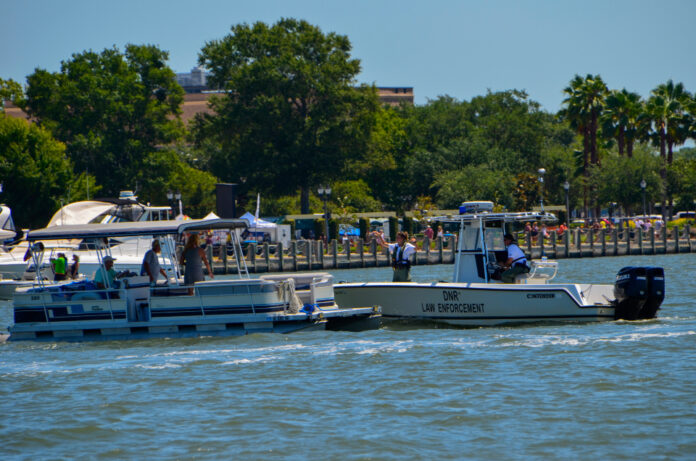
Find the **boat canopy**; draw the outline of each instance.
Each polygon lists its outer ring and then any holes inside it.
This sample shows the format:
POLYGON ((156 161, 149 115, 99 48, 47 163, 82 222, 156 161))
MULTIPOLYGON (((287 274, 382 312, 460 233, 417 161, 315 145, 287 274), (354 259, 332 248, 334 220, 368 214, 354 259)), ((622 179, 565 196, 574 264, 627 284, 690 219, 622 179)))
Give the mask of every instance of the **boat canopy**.
POLYGON ((193 232, 206 230, 246 228, 248 225, 246 221, 241 219, 201 219, 185 221, 158 221, 124 222, 105 224, 87 224, 58 226, 30 231, 27 237, 28 241, 74 239, 89 239, 143 236, 175 235, 187 232, 193 232))

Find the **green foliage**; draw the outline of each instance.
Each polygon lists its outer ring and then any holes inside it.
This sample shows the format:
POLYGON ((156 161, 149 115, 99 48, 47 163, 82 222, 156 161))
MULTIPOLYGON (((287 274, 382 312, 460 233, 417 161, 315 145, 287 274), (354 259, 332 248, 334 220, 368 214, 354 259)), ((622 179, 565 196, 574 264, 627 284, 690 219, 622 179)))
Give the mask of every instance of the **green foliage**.
POLYGON ((4 112, 4 101, 7 100, 12 102, 16 105, 21 107, 24 103, 24 92, 20 84, 11 79, 7 80, 0 78, 0 112, 4 112))
POLYGON ((696 209, 696 158, 689 158, 685 156, 679 156, 669 167, 669 172, 668 176, 673 182, 675 194, 678 196, 677 209, 683 211, 688 211, 696 209))
POLYGON ((182 195, 182 203, 184 207, 184 213, 195 218, 201 218, 216 207, 215 190, 215 185, 219 180, 209 173, 194 168, 184 161, 178 153, 172 150, 161 150, 146 155, 142 162, 142 169, 136 174, 137 181, 140 186, 139 193, 140 200, 155 203, 167 203, 166 193, 173 190, 180 191, 182 195))
MULTIPOLYGON (((261 195, 261 199, 260 214, 266 216, 280 216, 290 214, 301 214, 300 192, 296 191, 294 195, 285 195, 277 197, 270 195, 261 195)), ((323 201, 316 195, 312 194, 309 198, 310 208, 310 212, 323 214, 324 210, 323 205, 323 201)), ((328 208, 330 213, 339 207, 337 197, 332 193, 331 199, 328 203, 328 208)), ((256 205, 255 198, 257 192, 252 192, 249 196, 254 198, 246 205, 253 214, 256 205)))
POLYGON ((346 211, 351 213, 360 212, 368 212, 380 209, 380 203, 372 197, 372 192, 365 181, 361 180, 340 181, 333 184, 332 189, 332 197, 335 197, 333 202, 340 203, 345 207, 346 211))
POLYGON ((513 204, 511 200, 514 183, 512 178, 495 171, 484 165, 473 166, 471 165, 458 170, 446 171, 438 177, 435 184, 438 189, 436 199, 440 208, 447 209, 457 208, 463 201, 472 201, 487 200, 501 204, 510 209, 513 204))
POLYGON ((59 208, 61 199, 66 199, 71 186, 75 186, 75 190, 79 190, 79 183, 73 184, 72 164, 64 156, 65 146, 52 138, 49 132, 24 120, 12 118, 0 113, 0 177, 3 183, 2 201, 12 209, 14 220, 19 227, 28 227, 33 228, 45 226, 51 214, 59 208))
MULTIPOLYGON (((386 106, 377 110, 375 116, 375 126, 371 133, 371 137, 366 149, 361 155, 354 156, 347 161, 344 173, 347 179, 362 179, 369 185, 376 199, 388 203, 393 208, 395 204, 393 191, 403 188, 404 178, 404 160, 408 152, 408 138, 405 130, 407 119, 396 109, 386 106)), ((373 211, 379 208, 373 208, 368 211, 373 211)))
POLYGON ((660 161, 645 145, 637 146, 633 158, 610 155, 604 158, 602 166, 593 166, 590 170, 589 184, 595 190, 599 203, 607 206, 612 202, 616 202, 627 210, 642 210, 642 190, 639 185, 641 179, 645 179, 647 184, 646 195, 648 201, 658 201, 662 187, 662 182, 659 172, 660 161))
POLYGON ((156 150, 156 146, 170 143, 183 135, 183 125, 178 117, 183 99, 183 90, 176 82, 174 72, 165 64, 169 54, 153 46, 126 45, 125 55, 114 48, 97 53, 89 51, 73 55, 71 59, 62 63, 60 72, 52 73, 39 69, 29 76, 24 109, 43 126, 51 130, 55 137, 67 145, 66 151, 78 172, 90 171, 104 187, 104 193, 114 195, 122 188, 135 186, 127 182, 136 177, 142 168, 142 160, 156 150))
POLYGON ((319 28, 304 21, 282 19, 271 27, 259 21, 252 26, 242 24, 233 26, 230 34, 222 39, 209 42, 201 50, 199 63, 211 70, 210 82, 227 91, 227 95, 216 99, 211 105, 217 114, 200 117, 194 125, 195 137, 199 146, 209 148, 211 161, 217 171, 228 171, 248 177, 251 186, 274 195, 284 195, 301 189, 301 211, 308 214, 310 190, 317 185, 339 179, 346 159, 365 151, 378 105, 374 87, 355 86, 355 77, 360 71, 359 61, 350 57, 351 46, 347 37, 333 33, 323 34, 319 28))

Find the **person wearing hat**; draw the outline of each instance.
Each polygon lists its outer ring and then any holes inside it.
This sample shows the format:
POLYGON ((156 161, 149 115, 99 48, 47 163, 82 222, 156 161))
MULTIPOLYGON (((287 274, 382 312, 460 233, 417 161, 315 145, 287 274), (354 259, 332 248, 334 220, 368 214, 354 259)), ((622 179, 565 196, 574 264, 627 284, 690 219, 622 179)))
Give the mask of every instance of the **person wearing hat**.
POLYGON ((114 282, 117 277, 117 273, 113 267, 115 259, 111 256, 107 255, 102 260, 104 265, 96 271, 94 275, 94 282, 98 289, 114 288, 114 282))
POLYGON ((503 265, 506 269, 501 275, 501 280, 505 283, 514 283, 516 276, 523 273, 528 273, 530 269, 527 264, 526 256, 516 243, 515 237, 509 233, 504 234, 504 242, 509 256, 503 265))

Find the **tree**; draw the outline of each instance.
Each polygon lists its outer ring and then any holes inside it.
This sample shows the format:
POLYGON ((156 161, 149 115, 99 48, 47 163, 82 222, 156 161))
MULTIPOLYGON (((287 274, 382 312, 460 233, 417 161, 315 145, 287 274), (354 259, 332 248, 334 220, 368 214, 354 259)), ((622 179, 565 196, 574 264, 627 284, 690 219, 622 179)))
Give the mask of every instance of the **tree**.
POLYGON ((0 113, 0 176, 3 182, 2 201, 12 208, 14 218, 18 226, 34 228, 45 226, 49 218, 59 207, 61 198, 66 199, 73 177, 72 165, 64 154, 65 146, 51 137, 49 132, 24 120, 10 117, 0 113))
POLYGON ((197 169, 190 165, 183 159, 181 154, 169 149, 164 149, 147 154, 142 162, 142 169, 135 178, 140 186, 139 196, 141 200, 156 203, 166 203, 166 191, 179 191, 182 196, 182 202, 184 206, 184 213, 195 218, 201 218, 216 207, 215 190, 217 178, 210 173, 197 169))
POLYGON ((667 167, 673 160, 673 145, 683 144, 688 138, 692 122, 686 109, 691 102, 691 98, 682 83, 675 84, 670 80, 653 89, 647 103, 646 110, 649 118, 653 124, 654 130, 651 134, 654 143, 659 146, 663 163, 660 170, 663 186, 662 195, 663 215, 671 217, 672 199, 667 190, 669 186, 667 167), (668 195, 670 204, 668 208, 664 206, 667 202, 668 195))
POLYGON ((194 126, 198 145, 203 146, 206 139, 215 141, 211 154, 211 164, 245 176, 251 185, 278 195, 287 194, 301 189, 301 212, 308 213, 310 192, 314 186, 340 178, 347 158, 360 156, 366 149, 378 104, 375 87, 356 86, 355 78, 360 70, 360 62, 350 56, 351 46, 347 37, 332 33, 325 34, 317 27, 296 19, 282 19, 272 26, 259 22, 251 26, 243 24, 233 26, 230 34, 222 39, 208 42, 199 54, 199 63, 211 71, 210 83, 224 90, 226 94, 213 100, 211 106, 216 114, 199 117, 194 126))
POLYGON ((178 117, 183 99, 183 90, 176 82, 174 73, 166 64, 168 53, 150 45, 127 45, 125 55, 114 48, 97 53, 90 51, 72 55, 71 60, 62 62, 60 72, 52 73, 39 69, 29 76, 24 109, 42 125, 50 130, 56 138, 66 144, 68 154, 78 172, 90 171, 108 194, 115 194, 142 170, 142 160, 161 145, 165 145, 179 138, 183 133, 183 125, 178 117))
MULTIPOLYGON (((591 165, 599 164, 597 145, 598 122, 603 109, 608 90, 600 75, 587 74, 584 79, 576 74, 569 86, 565 88, 564 92, 567 96, 563 102, 566 107, 559 112, 560 116, 569 122, 571 126, 583 137, 583 167, 585 179, 589 177, 591 165)), ((588 192, 586 186, 583 195, 583 204, 585 213, 587 217, 588 203, 588 192)))
POLYGON ((4 112, 4 103, 6 100, 11 101, 15 104, 21 106, 24 101, 24 92, 20 84, 12 80, 4 80, 0 77, 0 112, 4 112))
POLYGON ((439 206, 443 209, 457 208, 464 201, 471 201, 488 200, 512 209, 512 192, 515 185, 511 177, 501 176, 499 172, 491 169, 484 165, 471 165, 458 170, 443 172, 436 180, 435 184, 438 188, 436 199, 439 206))
POLYGON ((689 129, 693 120, 688 111, 688 107, 691 102, 691 96, 684 88, 683 83, 674 84, 671 79, 667 83, 659 85, 652 92, 647 104, 647 111, 654 125, 653 141, 660 147, 660 154, 668 163, 672 163, 673 157, 673 147, 684 143, 689 136, 689 129))
POLYGON ((610 155, 606 156, 601 166, 591 166, 590 184, 596 189, 599 203, 605 205, 614 202, 619 203, 625 210, 640 209, 642 214, 642 191, 639 185, 641 180, 645 178, 647 185, 646 194, 648 199, 657 197, 662 188, 662 179, 658 173, 660 161, 648 146, 640 145, 636 150, 633 158, 610 155))
POLYGON ((409 141, 405 126, 409 121, 402 110, 386 106, 377 110, 375 118, 375 125, 371 132, 366 151, 360 156, 349 160, 346 164, 344 170, 345 179, 362 180, 369 184, 374 197, 392 209, 398 207, 398 200, 395 196, 394 191, 403 190, 404 184, 412 184, 404 178, 407 174, 405 163, 409 150, 409 141))
POLYGON ((605 100, 605 107, 600 119, 603 137, 617 141, 619 156, 623 156, 625 152, 628 157, 632 157, 634 143, 640 136, 642 129, 641 116, 644 112, 644 105, 639 94, 627 91, 624 87, 622 91, 612 90, 605 100))

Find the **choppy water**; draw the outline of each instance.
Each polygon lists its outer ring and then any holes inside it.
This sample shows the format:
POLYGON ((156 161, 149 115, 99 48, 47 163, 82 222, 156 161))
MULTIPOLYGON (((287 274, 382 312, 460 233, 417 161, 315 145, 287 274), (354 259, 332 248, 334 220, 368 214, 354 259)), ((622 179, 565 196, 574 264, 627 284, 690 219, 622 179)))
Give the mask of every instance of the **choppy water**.
MULTIPOLYGON (((558 281, 611 282, 618 269, 626 265, 660 265, 666 268, 667 297, 656 321, 469 329, 426 328, 420 329, 397 328, 363 332, 306 332, 289 335, 260 334, 237 338, 41 344, 27 342, 0 344, 0 458, 5 459, 231 459, 694 459, 696 455, 696 255, 562 260, 558 281)), ((333 272, 338 280, 385 280, 391 276, 389 268, 333 272)), ((414 280, 449 280, 452 266, 415 266, 414 280)), ((10 308, 0 306, 0 325, 11 324, 10 308)))

